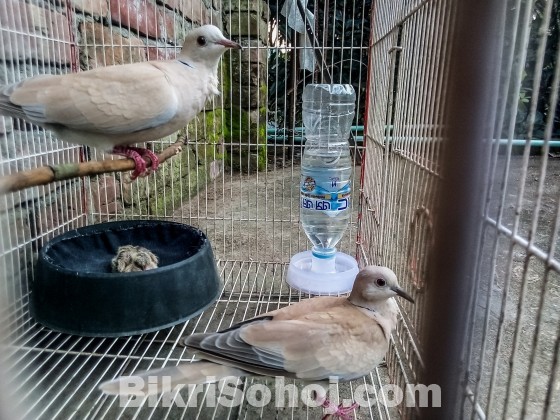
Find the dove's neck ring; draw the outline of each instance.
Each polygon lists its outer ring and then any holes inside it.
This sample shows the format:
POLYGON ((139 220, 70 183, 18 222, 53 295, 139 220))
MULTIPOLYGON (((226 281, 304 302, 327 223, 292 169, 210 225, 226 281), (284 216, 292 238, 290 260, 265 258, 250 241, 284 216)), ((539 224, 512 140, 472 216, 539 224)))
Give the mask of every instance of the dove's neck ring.
POLYGON ((348 301, 353 305, 357 307, 365 309, 372 312, 376 312, 376 310, 372 308, 365 306, 360 305, 353 302, 348 297, 348 301))
POLYGON ((187 67, 194 68, 193 66, 186 61, 185 61, 181 59, 177 60, 182 64, 186 65, 187 67))

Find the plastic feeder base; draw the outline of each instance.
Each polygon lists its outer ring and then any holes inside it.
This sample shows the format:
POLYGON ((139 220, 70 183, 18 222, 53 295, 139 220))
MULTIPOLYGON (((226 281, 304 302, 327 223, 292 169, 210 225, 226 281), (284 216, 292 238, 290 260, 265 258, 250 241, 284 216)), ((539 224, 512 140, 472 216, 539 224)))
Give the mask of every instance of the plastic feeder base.
POLYGON ((134 335, 154 331, 183 322, 197 315, 218 298, 221 290, 221 284, 210 243, 202 231, 184 224, 161 221, 135 220, 97 224, 64 233, 47 243, 40 251, 30 299, 32 316, 40 323, 56 331, 85 336, 99 336, 108 337, 134 335), (111 261, 120 245, 140 245, 153 252, 159 259, 159 268, 151 270, 125 273, 111 273, 111 261))
POLYGON ((313 256, 311 251, 305 251, 296 254, 291 258, 287 273, 287 281, 290 286, 298 290, 315 295, 335 295, 349 292, 352 288, 355 278, 359 271, 358 265, 356 261, 352 256, 339 252, 335 253, 333 264, 334 272, 318 272, 312 270, 313 264, 313 256))

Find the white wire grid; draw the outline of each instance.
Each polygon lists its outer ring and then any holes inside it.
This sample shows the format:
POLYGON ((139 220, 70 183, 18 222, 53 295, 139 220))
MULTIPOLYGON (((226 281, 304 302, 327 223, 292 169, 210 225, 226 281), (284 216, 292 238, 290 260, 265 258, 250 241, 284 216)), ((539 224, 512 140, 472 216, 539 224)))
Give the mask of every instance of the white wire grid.
MULTIPOLYGON (((97 389, 100 382, 119 375, 191 360, 191 356, 178 344, 180 337, 193 332, 211 331, 307 297, 293 291, 284 282, 289 256, 310 247, 299 226, 299 159, 303 145, 286 140, 266 145, 268 160, 264 167, 247 173, 225 164, 219 176, 206 184, 198 160, 208 161, 216 158, 216 151, 209 152, 207 138, 215 133, 207 125, 194 122, 188 132, 189 147, 199 153, 178 156, 161 167, 158 176, 180 171, 180 182, 167 184, 155 175, 131 185, 120 183, 122 175, 108 175, 94 179, 78 179, 30 189, 1 197, 5 207, 2 228, 2 322, 5 339, 2 355, 7 369, 8 398, 16 407, 16 414, 29 419, 82 418, 251 418, 274 416, 296 418, 316 418, 322 410, 305 408, 301 405, 276 410, 274 402, 261 410, 244 404, 230 409, 205 407, 200 400, 196 407, 181 408, 180 400, 189 401, 189 390, 185 389, 170 407, 145 401, 139 406, 103 396, 97 389), (29 315, 29 285, 33 280, 36 252, 49 238, 87 224, 131 218, 153 218, 174 220, 201 227, 211 240, 225 288, 214 306, 189 322, 151 334, 115 339, 106 339, 72 336, 51 331, 36 323, 29 315), (126 205, 101 205, 118 201, 126 194, 129 201, 126 205), (159 206, 168 197, 178 198, 171 207, 159 206), (160 210, 154 216, 150 203, 160 210), (190 199, 188 193, 198 189, 190 199)), ((2 85, 43 73, 63 73, 134 60, 143 54, 146 46, 156 47, 159 60, 176 51, 182 39, 172 38, 156 40, 133 31, 114 20, 100 19, 82 11, 84 3, 91 7, 103 2, 30 2, 35 14, 23 9, 24 2, 10 0, 0 4, 1 65, 2 85), (57 12, 69 17, 67 32, 39 31, 41 15, 57 12), (38 43, 42 49, 35 59, 30 56, 31 43, 38 43), (12 57, 28 57, 26 62, 12 57)), ((99 152, 64 143, 38 127, 11 126, 13 120, 5 118, 5 144, 16 146, 3 154, 2 175, 43 165, 107 158, 99 152)), ((340 398, 351 398, 357 385, 373 384, 370 407, 363 408, 360 415, 369 418, 389 418, 391 410, 379 403, 381 385, 387 381, 385 368, 379 368, 365 379, 339 386, 340 398)), ((339 249, 354 255, 360 171, 357 160, 363 146, 352 146, 357 165, 354 173, 355 213, 339 249)), ((250 43, 247 48, 267 55, 274 49, 301 51, 303 44, 275 46, 250 43)), ((214 99, 211 107, 227 109, 241 104, 241 95, 235 93, 214 99)), ((239 136, 232 145, 223 145, 227 152, 238 153, 255 145, 247 140, 255 128, 251 127, 248 137, 239 136)), ((232 53, 224 56, 220 70, 223 76, 231 73, 240 60, 232 53)), ((176 15, 172 34, 196 25, 176 15)), ((267 65, 258 69, 258 77, 267 80, 267 65)), ((257 89, 247 80, 239 80, 240 88, 257 89)), ((242 2, 224 2, 221 8, 240 7, 242 2)), ((171 138, 152 143, 161 148, 175 140, 171 138)), ((281 111, 293 113, 292 124, 298 111, 295 106, 281 111)), ((162 2, 150 0, 145 4, 163 8, 162 2)), ((329 40, 325 47, 337 48, 339 41, 329 40)), ((287 84, 276 96, 289 96, 287 84)), ((266 125, 265 117, 256 119, 256 127, 266 125)), ((134 12, 133 2, 123 2, 130 12, 134 12)), ((208 7, 208 3, 184 2, 201 7, 208 7)), ((249 380, 241 386, 246 390, 255 380, 249 380)), ((294 126, 284 125, 284 129, 294 130, 294 126)), ((367 49, 359 46, 346 48, 367 49)))
MULTIPOLYGON (((437 204, 438 158, 443 136, 441 128, 443 121, 442 110, 445 98, 446 55, 450 36, 451 7, 443 1, 404 2, 378 1, 374 13, 370 76, 370 93, 368 111, 367 142, 362 191, 362 212, 358 231, 361 253, 365 262, 387 265, 395 270, 401 284, 415 296, 416 304, 398 302, 404 319, 393 335, 393 344, 387 358, 390 380, 405 390, 406 384, 420 382, 423 366, 421 350, 422 322, 422 308, 424 304, 428 255, 432 240, 432 223, 437 204)), ((404 418, 414 416, 415 411, 403 405, 399 406, 399 414, 404 418)))
MULTIPOLYGON (((558 18, 558 9, 554 2, 510 1, 499 23, 501 67, 494 91, 490 95, 494 111, 488 118, 488 126, 494 127, 490 166, 482 169, 488 178, 485 207, 480 219, 483 235, 478 251, 478 264, 473 268, 476 290, 467 329, 468 347, 465 351, 463 417, 468 418, 557 418, 560 412, 559 381, 560 301, 558 235, 560 220, 559 163, 552 145, 557 146, 558 118, 557 102, 560 67, 558 60, 558 38, 553 36, 558 18), (527 92, 526 74, 534 75, 528 102, 527 124, 522 125, 523 92, 527 92), (536 134, 543 103, 547 103, 547 113, 541 122, 542 132, 536 134)), ((442 128, 446 80, 446 52, 451 46, 453 19, 452 2, 436 1, 408 2, 378 1, 375 10, 371 87, 363 196, 365 204, 359 227, 360 243, 364 254, 383 264, 393 267, 408 290, 416 290, 417 306, 402 305, 404 322, 398 327, 388 361, 391 383, 414 382, 422 371, 422 304, 429 279, 424 275, 432 237, 432 221, 437 214, 437 193, 440 149, 444 135, 442 128)))
POLYGON ((476 269, 477 293, 473 302, 466 359, 469 369, 465 376, 468 387, 464 410, 471 418, 484 417, 556 418, 560 412, 558 361, 560 346, 560 318, 557 313, 560 302, 560 267, 557 248, 560 223, 560 193, 558 179, 559 163, 550 145, 558 145, 558 95, 560 68, 558 37, 551 36, 557 29, 559 11, 554 2, 527 2, 513 1, 498 23, 501 35, 499 52, 501 60, 500 82, 493 93, 495 111, 488 119, 494 129, 494 141, 488 174, 490 181, 486 192, 486 205, 482 216, 483 236, 479 249, 479 260, 476 269), (517 138, 544 139, 542 150, 532 148, 526 141, 521 151, 513 148, 517 138), (519 126, 522 94, 528 88, 533 92, 527 102, 526 125, 519 126), (525 80, 528 74, 534 76, 529 87, 525 80))

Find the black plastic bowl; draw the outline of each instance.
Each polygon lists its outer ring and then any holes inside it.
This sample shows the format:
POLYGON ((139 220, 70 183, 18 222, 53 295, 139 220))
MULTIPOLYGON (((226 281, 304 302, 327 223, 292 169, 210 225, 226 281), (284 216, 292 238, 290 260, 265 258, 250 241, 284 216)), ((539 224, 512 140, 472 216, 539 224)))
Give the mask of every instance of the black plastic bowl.
POLYGON ((31 315, 40 323, 56 331, 86 336, 115 336, 134 335, 154 331, 183 322, 197 315, 217 299, 221 288, 218 272, 210 244, 203 232, 190 226, 178 223, 161 221, 135 220, 97 224, 64 233, 47 243, 39 253, 35 278, 32 284, 31 303, 31 315), (159 259, 159 268, 151 270, 127 273, 111 273, 111 261, 120 245, 141 245, 153 252, 159 259))

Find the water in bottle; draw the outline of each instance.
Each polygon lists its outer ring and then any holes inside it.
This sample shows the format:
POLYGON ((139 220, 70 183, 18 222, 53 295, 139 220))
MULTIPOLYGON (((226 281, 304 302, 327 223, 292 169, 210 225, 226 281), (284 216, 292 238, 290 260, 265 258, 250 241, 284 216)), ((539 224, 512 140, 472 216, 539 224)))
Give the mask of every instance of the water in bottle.
POLYGON ((333 272, 334 266, 335 245, 339 242, 348 226, 351 212, 351 177, 352 167, 348 139, 354 115, 355 103, 355 92, 351 85, 310 84, 304 87, 303 98, 303 117, 306 141, 301 166, 301 184, 300 217, 304 231, 313 244, 313 255, 316 259, 333 260, 329 267, 319 271, 333 272))

